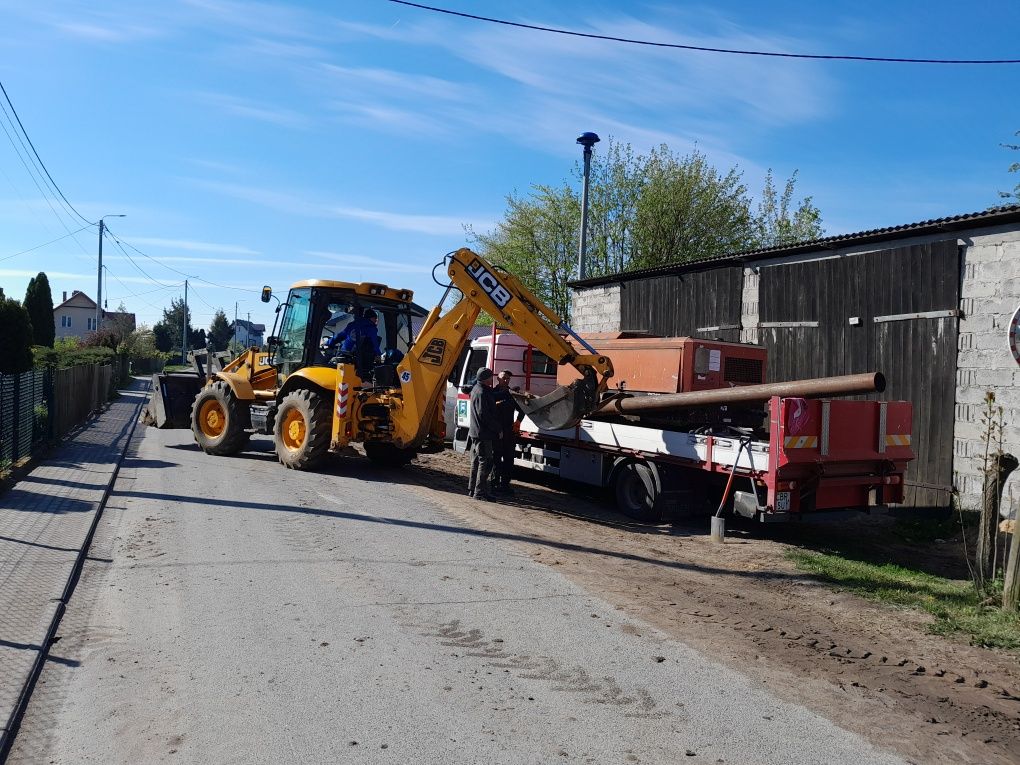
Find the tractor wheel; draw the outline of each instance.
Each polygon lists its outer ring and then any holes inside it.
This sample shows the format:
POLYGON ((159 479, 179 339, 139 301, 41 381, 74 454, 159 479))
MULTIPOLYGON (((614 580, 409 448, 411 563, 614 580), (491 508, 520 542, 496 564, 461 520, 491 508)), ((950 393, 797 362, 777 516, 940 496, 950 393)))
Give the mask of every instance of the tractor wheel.
POLYGON ((281 463, 288 468, 300 470, 309 470, 320 464, 328 453, 331 438, 332 412, 331 403, 318 391, 303 388, 292 391, 285 396, 278 407, 274 425, 274 442, 277 455, 281 463))
POLYGON ((201 390, 193 403, 191 414, 192 431, 196 441, 205 453, 221 456, 230 456, 240 451, 247 445, 250 435, 246 429, 250 427, 250 416, 248 404, 238 400, 227 383, 222 381, 218 381, 201 390))
POLYGON ((619 469, 614 480, 617 507, 624 514, 637 520, 652 523, 660 522, 663 514, 661 497, 650 468, 645 464, 638 462, 628 462, 619 469))
POLYGON ((415 456, 417 450, 400 448, 388 443, 378 443, 368 442, 364 444, 366 456, 377 465, 385 467, 399 467, 408 464, 415 456))

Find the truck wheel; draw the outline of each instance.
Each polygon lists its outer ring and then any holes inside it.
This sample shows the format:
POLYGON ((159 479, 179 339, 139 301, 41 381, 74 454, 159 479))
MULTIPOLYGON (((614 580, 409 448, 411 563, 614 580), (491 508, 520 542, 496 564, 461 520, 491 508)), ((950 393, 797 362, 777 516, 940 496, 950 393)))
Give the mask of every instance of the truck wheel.
POLYGON ((617 505, 621 512, 628 516, 644 522, 660 522, 663 516, 661 497, 650 468, 645 464, 637 462, 628 462, 617 471, 614 481, 614 485, 617 505))
POLYGON ((380 443, 366 442, 364 446, 367 457, 378 465, 388 467, 399 467, 408 464, 416 454, 416 450, 400 448, 388 443, 380 443))
POLYGON ((218 381, 200 390, 193 403, 191 414, 192 431, 196 441, 205 453, 221 456, 230 456, 240 451, 247 445, 250 435, 246 430, 250 425, 250 416, 247 403, 239 401, 227 383, 222 381, 218 381))
POLYGON ((331 405, 320 392, 308 389, 296 389, 287 394, 279 404, 274 423, 274 444, 277 455, 281 463, 288 468, 300 470, 312 469, 322 462, 328 452, 331 436, 331 405))

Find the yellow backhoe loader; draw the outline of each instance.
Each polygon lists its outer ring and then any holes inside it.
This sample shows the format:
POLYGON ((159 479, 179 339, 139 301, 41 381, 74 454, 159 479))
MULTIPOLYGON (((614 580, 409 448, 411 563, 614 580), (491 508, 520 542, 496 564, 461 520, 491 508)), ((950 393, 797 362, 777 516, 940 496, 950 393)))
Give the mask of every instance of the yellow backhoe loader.
MULTIPOLYGON (((210 376, 192 405, 191 424, 196 441, 207 454, 228 455, 241 451, 252 433, 272 434, 280 462, 293 469, 311 469, 327 455, 359 441, 370 459, 396 465, 410 460, 416 452, 441 449, 445 432, 443 417, 446 382, 467 341, 481 310, 559 363, 573 365, 582 378, 541 398, 516 393, 520 408, 542 427, 569 428, 597 406, 612 374, 611 360, 592 349, 516 278, 465 247, 447 255, 435 268, 442 267, 449 281, 440 303, 429 312, 416 338, 411 336, 412 292, 378 284, 309 280, 292 285, 286 300, 277 307, 279 332, 269 338, 267 353, 253 347, 210 376), (443 306, 455 291, 461 296, 444 314, 443 306), (578 353, 563 337, 568 334, 586 353, 578 353), (362 332, 370 315, 375 331, 362 332)), ((268 286, 263 291, 264 303, 273 297, 268 286)))

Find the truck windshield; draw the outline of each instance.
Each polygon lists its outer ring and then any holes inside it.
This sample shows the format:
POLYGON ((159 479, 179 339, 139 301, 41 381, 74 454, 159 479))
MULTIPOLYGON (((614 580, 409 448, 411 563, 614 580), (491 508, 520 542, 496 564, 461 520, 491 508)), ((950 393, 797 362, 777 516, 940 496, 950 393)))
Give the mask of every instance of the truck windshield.
POLYGON ((476 348, 471 350, 464 368, 464 372, 461 383, 462 386, 469 386, 474 384, 476 375, 479 370, 487 364, 489 352, 488 348, 476 348))

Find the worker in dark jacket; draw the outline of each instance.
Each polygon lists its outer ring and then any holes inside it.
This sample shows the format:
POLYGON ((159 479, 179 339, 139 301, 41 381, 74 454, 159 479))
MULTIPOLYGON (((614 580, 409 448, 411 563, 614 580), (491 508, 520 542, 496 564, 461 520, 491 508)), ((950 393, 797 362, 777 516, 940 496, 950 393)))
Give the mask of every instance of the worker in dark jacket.
POLYGON ((523 417, 511 394, 511 382, 513 375, 510 370, 502 370, 497 376, 497 381, 493 390, 496 406, 496 417, 499 424, 500 438, 495 445, 495 453, 492 491, 497 494, 512 495, 513 491, 510 485, 514 461, 516 437, 514 425, 523 417))
POLYGON ((496 416, 494 395, 492 390, 493 372, 488 368, 481 368, 477 374, 475 383, 471 390, 469 408, 469 429, 468 434, 471 447, 472 459, 468 490, 469 496, 481 500, 491 499, 489 481, 493 466, 493 459, 495 442, 499 439, 499 426, 496 416))

